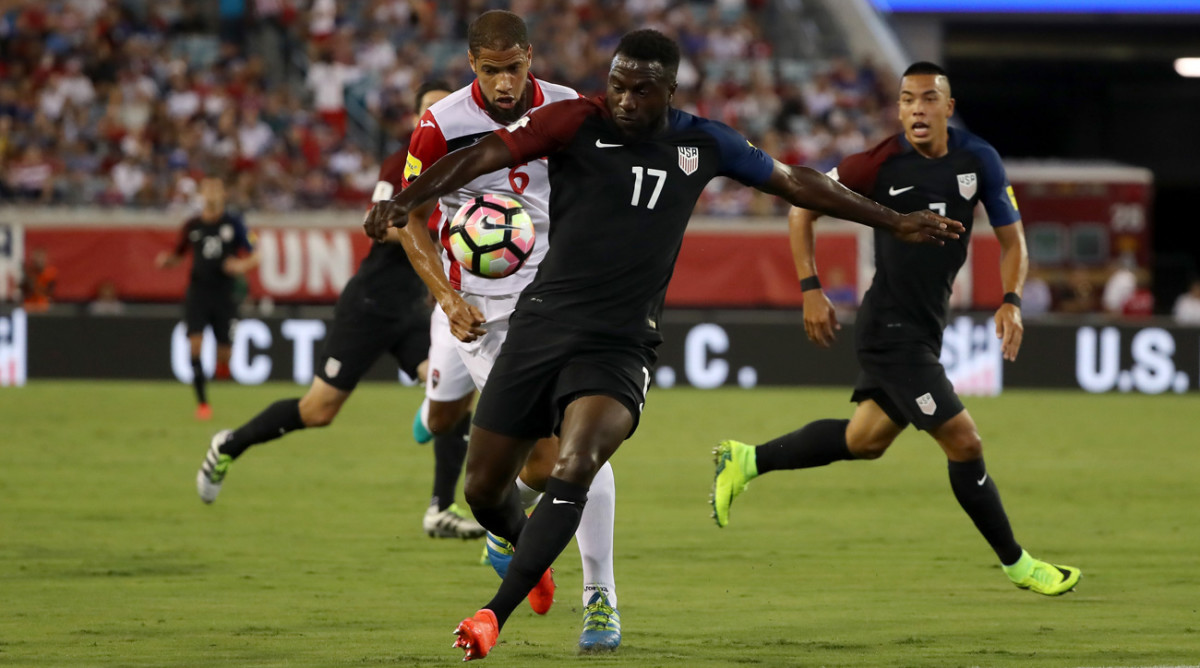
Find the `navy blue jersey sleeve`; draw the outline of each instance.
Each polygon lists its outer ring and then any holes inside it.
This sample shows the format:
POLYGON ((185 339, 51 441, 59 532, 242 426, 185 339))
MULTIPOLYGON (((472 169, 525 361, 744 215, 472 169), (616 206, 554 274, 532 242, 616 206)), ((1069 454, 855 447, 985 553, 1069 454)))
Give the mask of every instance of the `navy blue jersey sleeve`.
POLYGON ((774 160, 764 152, 751 144, 745 137, 725 124, 708 119, 703 119, 700 126, 716 140, 720 157, 718 175, 732 178, 748 186, 754 187, 765 183, 774 170, 774 160))
POLYGON ((980 176, 981 195, 980 200, 984 206, 992 226, 997 227, 1009 225, 1021 219, 1013 189, 1007 178, 1005 170, 998 152, 988 143, 972 135, 968 144, 971 151, 977 155, 981 162, 983 172, 980 176))
POLYGON ((240 251, 244 251, 248 253, 253 251, 253 245, 250 240, 246 225, 241 215, 231 215, 235 231, 234 238, 234 247, 240 251))

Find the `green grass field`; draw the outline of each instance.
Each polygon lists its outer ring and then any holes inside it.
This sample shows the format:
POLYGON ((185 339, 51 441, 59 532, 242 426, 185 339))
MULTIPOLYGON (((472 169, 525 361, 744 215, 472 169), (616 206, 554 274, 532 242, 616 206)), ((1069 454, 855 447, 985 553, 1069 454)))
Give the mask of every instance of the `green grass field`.
MULTIPOLYGON (((558 602, 544 619, 521 607, 485 666, 1139 666, 1200 664, 1200 460, 1196 398, 1018 392, 966 402, 981 427, 989 464, 1021 543, 1036 555, 1080 567, 1085 575, 1076 592, 1052 600, 1011 587, 949 489, 943 455, 925 435, 908 431, 883 460, 763 476, 734 506, 731 526, 720 531, 709 518, 710 448, 723 436, 761 441, 819 417, 850 415, 846 390, 652 391, 642 429, 613 459, 618 482, 617 569, 625 644, 612 656, 578 656, 580 565, 574 545, 557 561, 558 602)), ((234 465, 218 503, 206 507, 195 497, 194 476, 212 430, 241 423, 275 398, 298 395, 297 386, 214 386, 214 423, 194 422, 189 388, 175 383, 38 383, 0 391, 0 666, 450 666, 462 658, 451 646, 454 625, 490 598, 499 580, 478 561, 481 543, 429 539, 419 530, 431 483, 432 449, 412 443, 408 427, 418 390, 364 384, 332 428, 302 432, 252 451, 234 465)))

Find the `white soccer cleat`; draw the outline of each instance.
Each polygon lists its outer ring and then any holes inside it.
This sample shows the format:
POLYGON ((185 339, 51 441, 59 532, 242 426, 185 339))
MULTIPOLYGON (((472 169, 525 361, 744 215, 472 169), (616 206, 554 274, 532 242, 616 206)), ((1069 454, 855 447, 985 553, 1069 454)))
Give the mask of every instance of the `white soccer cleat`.
POLYGON ((213 436, 206 456, 197 474, 196 482, 198 494, 203 502, 207 504, 214 502, 220 491, 222 483, 232 459, 229 455, 221 454, 218 448, 232 435, 232 430, 222 430, 213 436))
POLYGON ((438 512, 436 504, 428 507, 423 519, 423 529, 430 537, 441 538, 455 538, 470 539, 482 537, 485 532, 484 528, 474 520, 465 516, 456 504, 452 504, 444 510, 438 512))

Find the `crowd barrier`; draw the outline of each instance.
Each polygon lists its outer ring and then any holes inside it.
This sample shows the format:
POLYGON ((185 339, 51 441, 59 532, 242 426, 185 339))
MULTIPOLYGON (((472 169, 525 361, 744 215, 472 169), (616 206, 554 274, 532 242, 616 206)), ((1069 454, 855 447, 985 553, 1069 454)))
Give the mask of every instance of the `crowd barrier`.
MULTIPOLYGON (((942 359, 956 387, 964 394, 996 394, 1004 388, 1064 388, 1095 392, 1180 393, 1200 390, 1200 328, 1180 327, 1156 320, 1114 323, 1081 319, 1028 322, 1019 358, 1016 363, 1003 362, 989 314, 955 316, 945 332, 942 359)), ((806 341, 799 311, 715 310, 668 310, 661 321, 664 337, 654 378, 656 387, 849 386, 856 378, 852 323, 845 323, 832 350, 820 349, 806 341)), ((0 385, 21 385, 28 379, 173 379, 189 383, 191 372, 184 328, 175 315, 102 317, 79 314, 29 315, 17 310, 0 313, 0 385)), ((244 318, 235 331, 231 371, 235 381, 250 385, 272 380, 308 384, 327 329, 326 319, 304 317, 244 318)), ((398 375, 395 363, 385 357, 366 376, 371 380, 395 381, 398 375)), ((201 357, 210 374, 215 361, 215 343, 209 334, 201 357)))

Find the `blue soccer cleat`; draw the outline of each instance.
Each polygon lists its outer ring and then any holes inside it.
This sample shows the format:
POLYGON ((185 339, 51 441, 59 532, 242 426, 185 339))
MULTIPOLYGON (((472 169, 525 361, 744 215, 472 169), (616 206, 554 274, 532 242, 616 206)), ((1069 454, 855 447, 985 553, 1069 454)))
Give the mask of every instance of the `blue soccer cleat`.
POLYGON ((486 549, 488 561, 498 575, 502 579, 505 577, 513 556, 513 546, 506 540, 489 532, 486 535, 486 549))
POLYGON ((617 609, 611 605, 603 592, 598 591, 594 593, 584 611, 583 626, 578 645, 581 652, 598 652, 613 651, 618 648, 621 642, 620 615, 617 609))

